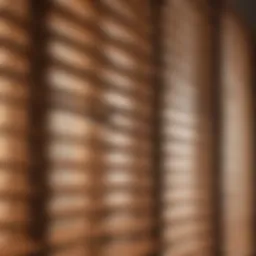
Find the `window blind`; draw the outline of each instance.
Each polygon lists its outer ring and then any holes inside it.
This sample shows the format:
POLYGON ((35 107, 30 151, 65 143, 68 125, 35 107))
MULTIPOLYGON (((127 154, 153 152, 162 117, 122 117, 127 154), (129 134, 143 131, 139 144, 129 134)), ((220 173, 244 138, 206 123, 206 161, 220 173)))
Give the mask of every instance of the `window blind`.
MULTIPOLYGON (((156 17, 153 8, 157 1, 138 0, 46 0, 0 0, 0 225, 0 256, 128 256, 167 255, 178 256, 187 255, 213 255, 214 237, 213 229, 214 187, 213 141, 219 135, 213 134, 212 97, 212 37, 211 10, 206 1, 166 0, 162 4, 161 31, 157 31, 156 17), (157 58, 163 60, 163 73, 156 63, 156 51, 160 54, 157 58), (157 202, 156 193, 160 193, 161 203, 157 202), (158 95, 160 99, 159 109, 156 103, 158 95), (160 248, 157 240, 160 233, 161 239, 160 248), (155 177, 161 177, 160 185, 155 177), (163 49, 156 50, 156 44, 163 49), (160 211, 161 219, 156 218, 160 211)), ((233 16, 226 15, 223 19, 222 50, 222 84, 225 97, 222 103, 224 114, 223 133, 225 138, 223 142, 224 200, 224 242, 226 255, 238 256, 251 252, 252 242, 252 189, 251 110, 248 87, 251 75, 249 38, 240 24, 233 16), (236 235, 236 230, 241 231, 242 237, 236 235), (229 43, 238 40, 239 46, 229 43), (242 147, 243 153, 234 150, 242 147)))
POLYGON ((28 4, 27 0, 22 0, 15 3, 8 1, 0 1, 0 63, 0 95, 1 99, 0 106, 0 124, 1 134, 0 138, 1 142, 0 157, 1 168, 0 177, 0 191, 1 195, 0 206, 0 220, 1 224, 0 231, 0 250, 2 255, 26 255, 34 250, 34 245, 29 235, 29 224, 31 217, 29 213, 30 199, 32 192, 28 182, 29 178, 29 167, 30 163, 28 138, 29 132, 28 107, 29 103, 29 68, 28 51, 30 43, 28 27, 29 23, 28 4))
POLYGON ((102 170, 102 193, 101 197, 102 213, 100 220, 101 231, 100 238, 102 245, 99 255, 147 255, 153 252, 154 244, 152 233, 155 222, 153 218, 154 202, 153 198, 152 139, 153 99, 154 88, 152 82, 152 31, 150 1, 116 1, 102 0, 100 6, 101 47, 100 52, 101 57, 100 80, 102 88, 102 106, 104 118, 102 127, 104 134, 102 141, 103 147, 104 168, 102 170))
POLYGON ((153 230, 155 225, 153 192, 152 141, 153 99, 154 89, 152 81, 152 42, 151 6, 150 1, 85 1, 77 0, 27 1, 23 0, 14 5, 7 1, 0 1, 1 49, 2 58, 1 69, 1 132, 2 147, 0 155, 2 169, 0 189, 2 193, 0 216, 2 223, 0 230, 0 246, 5 255, 53 255, 57 256, 72 255, 146 255, 154 251, 153 230))
POLYGON ((98 176, 101 160, 101 151, 98 145, 101 135, 101 126, 95 118, 95 107, 98 103, 100 95, 96 80, 96 73, 98 69, 98 62, 96 53, 98 41, 97 28, 98 12, 93 1, 83 1, 77 0, 73 1, 53 0, 47 8, 45 21, 47 41, 45 47, 45 52, 47 59, 45 70, 45 85, 48 99, 45 112, 47 140, 46 152, 47 164, 46 169, 48 177, 46 178, 49 195, 46 201, 47 212, 46 245, 51 255, 92 255, 94 251, 94 238, 99 230, 95 223, 95 218, 98 214, 99 202, 97 198, 98 188, 98 176))
POLYGON ((48 57, 46 72, 46 83, 50 102, 46 116, 48 121, 50 141, 47 149, 50 195, 46 202, 48 227, 46 243, 53 255, 87 254, 92 255, 144 255, 152 250, 151 232, 154 222, 152 216, 153 202, 150 196, 152 191, 151 142, 152 97, 153 89, 151 82, 151 40, 150 5, 147 0, 141 3, 121 1, 112 2, 104 1, 97 3, 90 1, 68 1, 54 0, 48 8, 46 21, 47 31, 46 53, 48 57))
POLYGON ((212 215, 212 175, 211 142, 213 134, 211 132, 211 116, 210 108, 211 86, 210 79, 211 75, 210 42, 210 10, 206 3, 201 1, 176 1, 168 0, 163 7, 163 18, 162 23, 163 31, 163 60, 164 64, 162 105, 161 110, 162 127, 161 132, 162 141, 161 145, 162 159, 162 220, 163 224, 162 233, 163 255, 211 255, 213 250, 212 215))

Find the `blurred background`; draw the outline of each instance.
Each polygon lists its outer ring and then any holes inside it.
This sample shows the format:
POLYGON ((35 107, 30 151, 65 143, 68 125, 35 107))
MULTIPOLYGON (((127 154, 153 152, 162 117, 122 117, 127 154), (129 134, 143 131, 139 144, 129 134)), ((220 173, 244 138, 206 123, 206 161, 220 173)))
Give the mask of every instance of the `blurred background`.
POLYGON ((255 8, 256 6, 255 1, 249 0, 242 1, 238 0, 230 0, 230 4, 234 7, 241 16, 243 16, 243 19, 245 19, 254 31, 255 34, 255 8))
POLYGON ((256 256, 256 185, 255 162, 256 142, 256 105, 254 101, 256 77, 255 72, 256 2, 252 0, 230 1, 208 0, 0 0, 0 256, 256 256))

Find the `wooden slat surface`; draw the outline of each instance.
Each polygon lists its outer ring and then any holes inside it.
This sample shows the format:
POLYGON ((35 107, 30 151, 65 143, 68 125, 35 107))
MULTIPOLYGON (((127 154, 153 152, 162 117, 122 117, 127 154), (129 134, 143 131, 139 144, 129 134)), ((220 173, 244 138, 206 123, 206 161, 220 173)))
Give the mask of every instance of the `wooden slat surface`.
POLYGON ((9 1, 1 0, 0 5, 0 100, 0 184, 0 251, 2 256, 12 256, 27 255, 35 249, 34 245, 29 233, 30 221, 31 217, 29 209, 29 204, 32 190, 29 181, 28 166, 30 162, 29 145, 28 139, 29 135, 29 121, 28 117, 29 109, 29 83, 28 79, 30 70, 30 66, 28 58, 28 52, 30 45, 28 26, 30 22, 28 0, 22 0, 14 4, 9 1))
POLYGON ((102 40, 100 50, 102 63, 100 77, 102 88, 102 107, 112 110, 105 114, 103 126, 104 134, 103 143, 105 148, 104 153, 104 165, 102 169, 102 189, 101 193, 102 215, 99 219, 99 238, 102 242, 98 253, 103 256, 112 255, 148 255, 154 245, 153 236, 155 221, 153 215, 154 205, 153 192, 152 143, 153 97, 154 89, 152 83, 152 53, 151 38, 152 28, 150 14, 150 1, 134 2, 129 2, 121 0, 116 1, 102 0, 100 6, 100 30, 102 40))
MULTIPOLYGON (((216 135, 212 134, 212 105, 211 26, 210 22, 211 12, 208 1, 166 0, 163 5, 162 28, 163 92, 160 105, 160 140, 161 169, 154 170, 155 149, 154 139, 156 112, 154 106, 158 83, 154 85, 152 3, 148 0, 72 0, 29 1, 25 0, 0 0, 0 256, 143 256, 154 255, 161 251, 164 256, 213 256, 213 201, 212 181, 214 177, 212 143, 216 135), (156 171, 161 172, 161 220, 156 219, 156 171), (161 249, 155 240, 156 229, 161 232, 161 249)), ((232 15, 225 14, 223 21, 222 41, 223 81, 223 147, 224 251, 227 256, 243 256, 252 254, 252 131, 251 127, 252 113, 249 86, 251 82, 251 46, 243 27, 232 15)))
POLYGON ((101 96, 96 81, 96 72, 98 68, 96 53, 96 49, 98 42, 97 27, 97 9, 93 1, 82 1, 78 0, 68 1, 54 0, 48 8, 46 20, 47 34, 46 54, 48 59, 46 70, 46 84, 48 91, 46 126, 48 137, 47 149, 48 169, 47 185, 50 193, 46 202, 47 212, 47 238, 46 245, 49 249, 49 255, 93 255, 93 247, 92 240, 96 231, 94 217, 100 206, 96 197, 97 187, 97 170, 101 160, 101 149, 96 146, 101 137, 101 127, 94 118, 94 105, 98 103, 101 96))

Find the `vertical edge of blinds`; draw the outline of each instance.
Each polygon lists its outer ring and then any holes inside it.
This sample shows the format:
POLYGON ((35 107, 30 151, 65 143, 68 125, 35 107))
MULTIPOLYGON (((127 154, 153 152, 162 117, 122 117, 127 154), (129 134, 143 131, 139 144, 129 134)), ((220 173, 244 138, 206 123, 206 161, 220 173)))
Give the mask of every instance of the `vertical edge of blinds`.
POLYGON ((163 227, 161 218, 162 206, 161 194, 162 190, 162 155, 160 150, 162 141, 161 140, 161 134, 162 122, 161 117, 162 105, 163 83, 163 63, 162 59, 163 49, 162 44, 163 36, 162 21, 163 9, 164 1, 151 0, 151 17, 153 24, 152 42, 153 48, 153 65, 154 69, 153 84, 154 95, 153 106, 154 110, 153 114, 154 116, 152 124, 153 134, 153 140, 154 146, 153 151, 154 181, 155 179, 154 186, 155 214, 155 220, 156 224, 154 232, 156 246, 156 250, 160 256, 162 254, 163 247, 162 244, 162 229, 163 227))
POLYGON ((234 13, 226 10, 223 15, 222 23, 222 59, 223 63, 222 70, 222 105, 224 120, 222 128, 224 136, 222 151, 223 149, 223 166, 224 228, 224 250, 227 255, 244 255, 253 253, 253 211, 252 207, 253 203, 252 199, 253 193, 253 171, 252 118, 252 98, 250 88, 252 81, 252 48, 250 36, 247 29, 239 20, 234 13))

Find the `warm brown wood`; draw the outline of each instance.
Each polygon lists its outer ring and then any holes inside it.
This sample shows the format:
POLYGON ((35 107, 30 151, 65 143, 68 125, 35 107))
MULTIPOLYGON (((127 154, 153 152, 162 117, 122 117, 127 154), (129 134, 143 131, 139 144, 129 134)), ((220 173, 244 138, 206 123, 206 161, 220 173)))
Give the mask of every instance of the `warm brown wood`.
POLYGON ((47 147, 47 157, 49 164, 46 171, 49 191, 49 195, 46 203, 48 220, 47 221, 47 246, 50 250, 49 255, 93 255, 94 220, 99 204, 95 195, 98 176, 97 175, 98 162, 101 162, 100 150, 95 147, 97 141, 101 135, 101 128, 94 118, 93 108, 100 96, 94 77, 98 67, 95 51, 98 43, 96 27, 97 21, 97 9, 93 1, 89 0, 85 1, 69 1, 53 0, 49 8, 45 24, 49 36, 46 43, 46 52, 49 63, 46 68, 46 84, 48 91, 49 103, 46 118, 46 126, 48 138, 47 147))
POLYGON ((222 84, 223 96, 222 100, 223 118, 223 193, 224 215, 224 247, 225 255, 240 256, 253 254, 253 210, 252 206, 253 184, 253 151, 252 122, 253 118, 252 113, 252 97, 251 93, 252 79, 252 48, 249 35, 247 33, 247 29, 233 13, 226 11, 223 16, 222 45, 222 84))
MULTIPOLYGON (((213 62, 212 58, 213 40, 211 19, 212 11, 206 0, 166 0, 162 6, 162 25, 163 35, 160 45, 154 41, 152 1, 146 0, 37 0, 0 0, 0 256, 147 256, 151 255, 180 256, 212 256, 214 252, 214 208, 213 181, 216 177, 213 160, 213 142, 221 134, 214 134, 212 96, 213 62), (163 74, 157 74, 153 67, 154 45, 163 46, 158 61, 162 58, 164 67, 163 74), (163 90, 159 94, 156 80, 163 83, 163 90), (159 110, 154 108, 160 95, 159 110), (156 239, 160 233, 161 249, 156 239), (158 182, 157 177, 162 177, 160 188, 158 182), (162 199, 158 203, 156 196, 162 199)), ((253 241, 252 192, 253 167, 252 142, 252 99, 250 92, 252 73, 251 59, 252 48, 245 28, 232 13, 224 13, 222 26, 222 84, 221 107, 223 111, 222 143, 223 179, 222 197, 223 201, 223 226, 224 248, 219 248, 228 256, 246 256, 252 254, 253 241)))
POLYGON ((29 74, 30 66, 26 52, 28 52, 30 46, 29 33, 27 27, 29 24, 29 8, 27 0, 18 1, 14 4, 7 0, 1 0, 0 3, 0 254, 4 256, 25 255, 33 251, 34 245, 32 240, 28 233, 31 216, 29 210, 29 200, 32 192, 29 182, 28 166, 30 161, 28 136, 29 134, 29 127, 28 117, 29 109, 28 105, 29 85, 29 74))
POLYGON ((212 142, 210 103, 211 92, 210 83, 211 74, 210 43, 210 21, 208 8, 196 1, 180 1, 168 0, 163 7, 163 25, 164 33, 163 37, 164 85, 162 101, 162 159, 163 175, 162 198, 163 202, 162 217, 163 221, 162 236, 164 255, 180 256, 197 255, 212 256, 213 249, 212 196, 211 183, 213 175, 211 153, 211 140, 212 142))
POLYGON ((101 204, 103 205, 102 214, 99 225, 99 238, 102 243, 98 251, 99 255, 133 255, 140 256, 149 254, 154 243, 152 238, 155 222, 153 215, 154 208, 153 189, 153 171, 152 166, 153 162, 152 141, 153 96, 154 90, 152 83, 152 54, 150 5, 150 1, 134 2, 121 0, 116 1, 102 0, 100 6, 100 25, 102 39, 100 49, 102 60, 100 78, 102 82, 102 107, 110 110, 106 115, 102 126, 104 137, 103 142, 106 146, 104 153, 104 164, 102 170, 102 179, 101 204))

